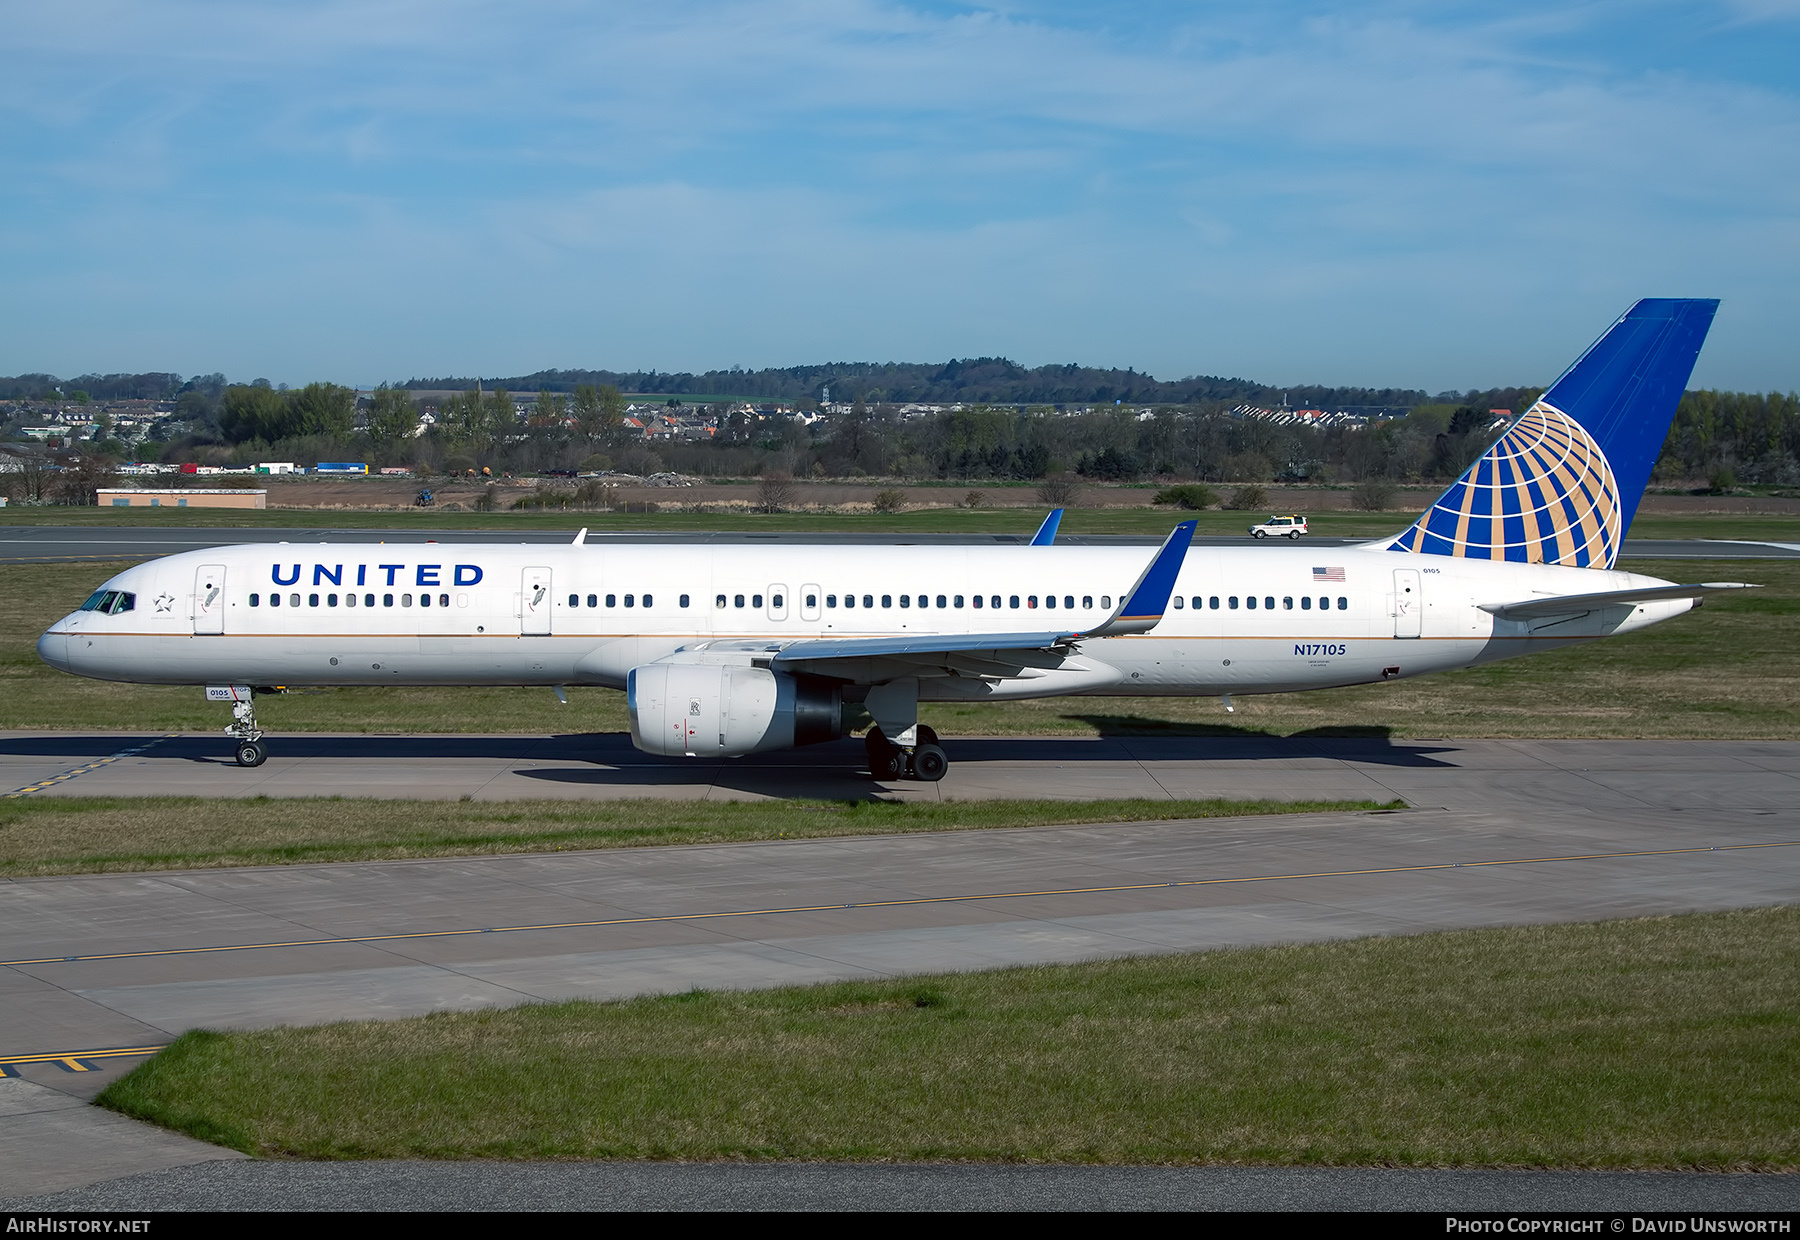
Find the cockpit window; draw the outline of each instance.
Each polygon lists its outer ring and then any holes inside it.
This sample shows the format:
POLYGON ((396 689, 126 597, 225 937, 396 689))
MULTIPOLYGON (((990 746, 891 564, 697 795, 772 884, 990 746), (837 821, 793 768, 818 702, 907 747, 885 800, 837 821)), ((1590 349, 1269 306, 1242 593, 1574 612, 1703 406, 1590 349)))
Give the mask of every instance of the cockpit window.
POLYGON ((128 592, 103 590, 96 593, 83 603, 79 610, 84 611, 95 611, 105 614, 117 614, 135 609, 135 594, 128 592))

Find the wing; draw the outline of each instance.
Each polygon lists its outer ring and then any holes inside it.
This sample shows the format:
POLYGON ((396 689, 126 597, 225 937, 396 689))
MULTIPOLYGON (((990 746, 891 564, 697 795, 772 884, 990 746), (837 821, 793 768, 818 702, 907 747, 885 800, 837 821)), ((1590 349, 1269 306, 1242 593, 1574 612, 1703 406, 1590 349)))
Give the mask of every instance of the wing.
POLYGON ((1111 670, 1078 655, 1079 644, 1090 639, 1151 630, 1162 620, 1197 522, 1179 523, 1111 615, 1088 631, 1067 629, 949 634, 898 634, 868 637, 809 637, 787 642, 705 643, 705 648, 716 651, 737 650, 770 658, 770 667, 868 683, 928 672, 1003 678, 1081 665, 1084 677, 1103 677, 1111 670))

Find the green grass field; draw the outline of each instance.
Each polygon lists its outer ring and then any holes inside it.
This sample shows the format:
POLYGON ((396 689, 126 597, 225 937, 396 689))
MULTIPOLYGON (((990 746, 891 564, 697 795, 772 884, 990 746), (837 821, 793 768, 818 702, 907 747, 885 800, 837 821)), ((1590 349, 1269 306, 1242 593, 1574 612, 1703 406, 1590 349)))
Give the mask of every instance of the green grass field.
POLYGON ((917 802, 859 801, 671 802, 666 800, 453 802, 326 798, 254 798, 220 816, 217 801, 199 798, 56 798, 0 799, 0 878, 64 873, 127 872, 772 840, 1011 828, 1076 823, 1128 822, 1399 808, 1372 801, 1156 800, 917 802))
POLYGON ((1464 932, 751 992, 711 993, 230 1034, 192 1032, 105 1091, 102 1105, 256 1155, 293 1158, 962 1160, 1781 1170, 1800 1169, 1800 908, 1631 921, 1464 932))
MULTIPOLYGON (((1237 712, 1228 716, 1215 699, 1062 698, 1004 704, 927 704, 922 718, 947 736, 1166 734, 1204 736, 1322 734, 1415 737, 1800 737, 1800 561, 1627 561, 1627 568, 1675 580, 1741 580, 1765 584, 1766 589, 1709 600, 1705 608, 1638 633, 1586 646, 1415 680, 1303 694, 1236 698, 1237 712)), ((216 731, 228 721, 226 709, 205 702, 199 689, 132 686, 78 679, 45 667, 35 656, 35 638, 121 565, 0 565, 0 729, 216 731)), ((368 689, 295 693, 259 701, 259 719, 270 732, 492 733, 623 732, 627 724, 621 693, 572 688, 565 708, 545 689, 368 689)))

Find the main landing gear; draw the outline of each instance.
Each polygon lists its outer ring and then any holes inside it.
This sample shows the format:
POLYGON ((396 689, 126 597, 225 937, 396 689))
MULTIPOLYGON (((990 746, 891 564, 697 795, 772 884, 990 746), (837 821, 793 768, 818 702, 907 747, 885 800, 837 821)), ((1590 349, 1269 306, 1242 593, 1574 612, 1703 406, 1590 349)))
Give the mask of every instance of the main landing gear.
POLYGON ((927 725, 917 725, 915 745, 909 750, 890 742, 879 726, 869 728, 864 738, 871 776, 876 779, 906 779, 935 782, 943 778, 948 768, 947 756, 940 746, 936 732, 927 725))

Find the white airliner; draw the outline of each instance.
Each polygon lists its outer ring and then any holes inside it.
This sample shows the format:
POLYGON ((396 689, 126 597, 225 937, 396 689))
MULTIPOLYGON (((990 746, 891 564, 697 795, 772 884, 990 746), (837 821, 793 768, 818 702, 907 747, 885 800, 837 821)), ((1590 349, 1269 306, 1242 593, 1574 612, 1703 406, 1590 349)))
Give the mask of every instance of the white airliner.
POLYGON ((204 685, 209 699, 233 703, 238 763, 256 767, 268 752, 254 715, 254 696, 301 685, 602 685, 627 692, 633 743, 652 754, 729 757, 837 739, 862 707, 875 723, 865 737, 873 775, 940 780, 948 761, 933 732, 917 723, 918 702, 1102 695, 1229 695, 1287 692, 1417 676, 1628 632, 1690 610, 1703 595, 1738 583, 1676 584, 1612 568, 1716 307, 1715 300, 1644 300, 1627 312, 1406 532, 1357 547, 1191 547, 1192 521, 1180 524, 1159 549, 1054 546, 1054 517, 1032 546, 584 545, 502 547, 451 543, 239 545, 170 556, 121 572, 39 639, 40 657, 62 671, 120 682, 204 685))

